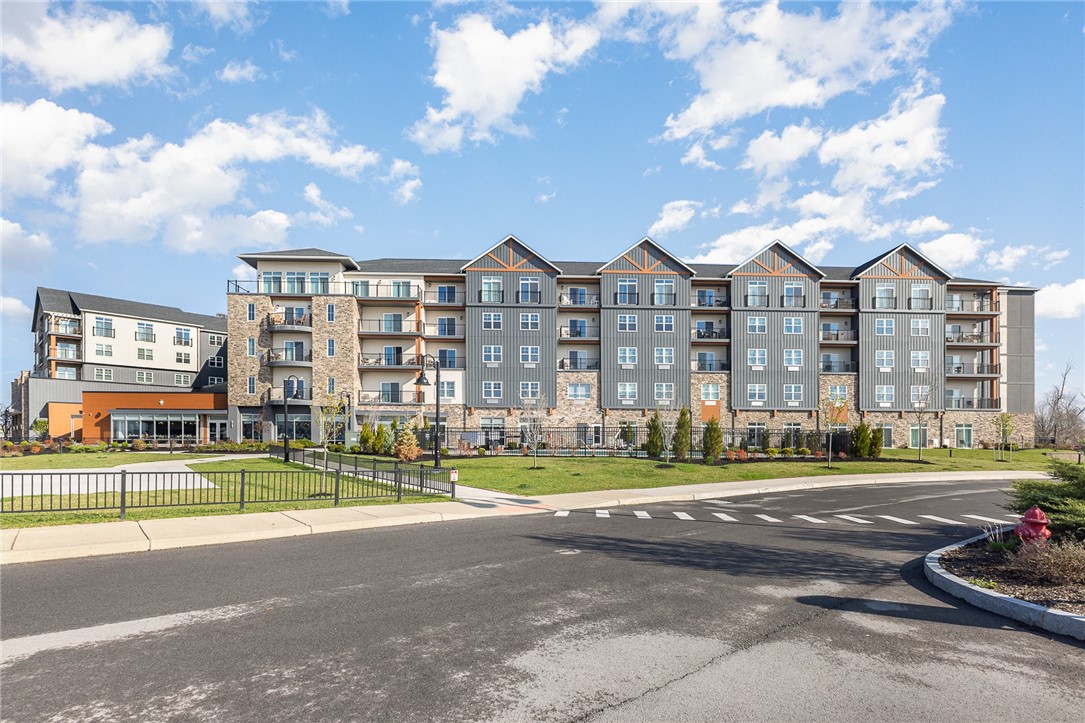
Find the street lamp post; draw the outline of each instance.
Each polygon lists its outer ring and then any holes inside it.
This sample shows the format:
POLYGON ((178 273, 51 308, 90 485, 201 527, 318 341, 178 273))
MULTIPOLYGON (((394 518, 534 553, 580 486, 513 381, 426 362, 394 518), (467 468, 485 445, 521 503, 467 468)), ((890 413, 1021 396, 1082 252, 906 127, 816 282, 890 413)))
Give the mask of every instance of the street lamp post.
POLYGON ((288 382, 292 382, 293 395, 297 396, 297 386, 300 378, 295 375, 290 375, 283 380, 284 414, 283 443, 284 451, 284 461, 289 461, 288 433, 289 415, 289 400, 290 396, 287 391, 288 382))
POLYGON ((441 430, 440 395, 441 394, 440 381, 440 360, 428 354, 421 355, 422 363, 422 371, 416 381, 416 386, 429 386, 431 382, 426 378, 425 369, 431 364, 435 372, 436 396, 435 401, 436 431, 434 435, 434 468, 441 468, 441 462, 440 442, 441 430))

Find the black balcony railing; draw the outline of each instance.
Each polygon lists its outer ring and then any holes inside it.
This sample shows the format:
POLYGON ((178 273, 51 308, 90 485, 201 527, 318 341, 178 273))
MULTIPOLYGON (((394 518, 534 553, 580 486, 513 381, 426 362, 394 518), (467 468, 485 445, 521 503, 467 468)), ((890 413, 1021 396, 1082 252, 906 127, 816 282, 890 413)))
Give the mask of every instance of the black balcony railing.
POLYGON ((49 356, 54 359, 69 361, 78 361, 81 357, 78 349, 70 349, 58 348, 51 352, 49 356))
POLYGON ((563 370, 596 370, 600 369, 600 360, 596 358, 583 358, 576 357, 572 358, 563 358, 558 360, 558 369, 563 370))
POLYGON ((929 298, 915 297, 908 298, 908 308, 911 310, 933 310, 933 299, 929 298))
POLYGON ((692 370, 702 372, 721 372, 729 370, 729 362, 725 360, 694 360, 692 363, 692 370))
POLYGON ((504 294, 503 290, 484 290, 486 289, 478 291, 478 298, 480 303, 504 303, 504 294))
POLYGON ((193 346, 193 342, 190 337, 178 336, 173 337, 173 344, 176 346, 182 346, 189 347, 193 346))
POLYGON ((444 305, 464 305, 466 294, 461 291, 438 291, 436 292, 427 292, 423 295, 425 304, 444 305))
POLYGON ((592 294, 564 293, 559 295, 559 305, 563 306, 584 307, 599 307, 599 294, 592 294))
POLYGON ((421 324, 415 320, 397 319, 363 319, 359 321, 359 332, 365 334, 417 334, 421 333, 421 324))
POLYGON ((992 338, 989 333, 981 332, 947 332, 945 333, 946 343, 975 344, 985 344, 992 343, 992 338))
POLYGON ((420 390, 395 389, 391 390, 364 390, 359 393, 358 405, 373 404, 419 404, 424 403, 424 393, 420 390))
POLYGON ((806 304, 806 297, 803 295, 785 295, 781 297, 781 305, 785 308, 805 308, 806 304))
POLYGON ((819 305, 821 309, 856 309, 858 305, 857 299, 850 297, 823 297, 819 305))
POLYGON ((947 312, 956 313, 981 312, 994 312, 998 310, 997 304, 993 303, 990 299, 957 299, 947 298, 945 304, 947 312))
POLYGON ((695 327, 691 329, 691 339, 696 340, 703 340, 726 339, 730 339, 730 330, 726 328, 704 327, 695 327))
POLYGON ((991 410, 996 410, 1000 409, 1000 400, 988 398, 972 398, 946 397, 944 401, 944 405, 946 409, 968 409, 991 410))
POLYGON ((676 293, 657 292, 652 293, 652 302, 653 306, 675 306, 676 302, 676 293))
POLYGON ((614 294, 614 303, 617 305, 637 305, 639 302, 639 294, 636 292, 627 292, 619 291, 614 294))
POLYGON ((367 285, 357 285, 352 288, 353 295, 360 300, 414 301, 421 299, 421 289, 417 286, 405 284, 375 284, 371 283, 367 285))
POLYGON ((379 366, 384 367, 418 367, 422 365, 422 356, 411 354, 378 352, 376 353, 363 353, 359 354, 359 367, 379 366))
POLYGON ((312 314, 278 313, 267 314, 266 321, 268 327, 312 328, 312 314))
POLYGON ((824 361, 820 362, 820 368, 822 373, 852 373, 858 371, 858 363, 851 361, 837 361, 824 361))
POLYGON ((423 327, 423 333, 427 336, 432 336, 446 338, 463 338, 465 335, 465 328, 462 324, 448 323, 438 323, 434 324, 425 324, 423 327))
POLYGON ((541 291, 517 291, 517 303, 522 304, 537 304, 541 303, 541 291))
POLYGON ((975 363, 951 363, 947 362, 945 366, 946 375, 995 375, 1000 373, 998 364, 975 363))
POLYGON ((598 339, 600 335, 600 328, 596 326, 590 326, 575 325, 571 326, 562 326, 558 327, 559 339, 598 339))
POLYGON ((729 299, 725 297, 713 295, 697 295, 691 297, 691 307, 698 308, 725 308, 729 306, 729 299))
POLYGON ((897 309, 897 298, 894 296, 875 296, 872 301, 874 309, 897 309))
POLYGON ((821 330, 819 337, 821 341, 835 341, 850 342, 857 341, 859 333, 855 330, 839 330, 835 331, 829 330, 821 330))
POLYGON ((115 330, 111 327, 95 326, 93 329, 93 336, 109 338, 115 338, 115 330))
POLYGON ((58 323, 54 322, 49 325, 49 333, 55 334, 77 336, 81 334, 81 326, 77 323, 58 323))
POLYGON ((312 353, 311 349, 299 349, 289 348, 277 348, 271 349, 264 353, 261 360, 266 364, 279 364, 288 365, 292 363, 312 363, 312 353))
MULTIPOLYGON (((291 403, 309 401, 313 399, 313 392, 311 386, 305 386, 301 388, 286 389, 287 400, 291 403)), ((264 396, 265 401, 272 404, 282 404, 284 400, 284 388, 280 385, 275 387, 271 387, 264 396)))
POLYGON ((148 342, 154 343, 156 339, 156 335, 151 332, 142 332, 138 331, 134 333, 134 337, 135 341, 148 342))
POLYGON ((751 307, 768 307, 769 303, 769 298, 767 294, 750 294, 745 296, 746 306, 751 307))

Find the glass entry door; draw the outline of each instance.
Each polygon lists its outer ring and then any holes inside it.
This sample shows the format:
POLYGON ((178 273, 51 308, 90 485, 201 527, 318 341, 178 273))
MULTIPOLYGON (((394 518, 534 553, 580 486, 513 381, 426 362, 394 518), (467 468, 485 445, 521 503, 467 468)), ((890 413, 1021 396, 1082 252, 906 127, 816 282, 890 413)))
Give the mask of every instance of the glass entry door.
POLYGON ((228 421, 212 420, 208 422, 208 436, 211 443, 228 440, 227 433, 228 421))

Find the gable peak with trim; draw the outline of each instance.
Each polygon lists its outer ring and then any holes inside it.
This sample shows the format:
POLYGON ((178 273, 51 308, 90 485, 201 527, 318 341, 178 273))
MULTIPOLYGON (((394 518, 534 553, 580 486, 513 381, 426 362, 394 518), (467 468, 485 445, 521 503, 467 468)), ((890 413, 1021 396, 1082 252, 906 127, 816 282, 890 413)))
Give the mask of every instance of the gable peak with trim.
POLYGON ((646 236, 612 259, 597 269, 595 274, 624 272, 645 273, 676 273, 683 272, 691 276, 696 275, 696 271, 678 257, 661 246, 650 238, 646 236), (630 265, 632 269, 610 269, 610 267, 616 265, 630 265))
POLYGON ((780 240, 775 240, 735 267, 727 276, 796 276, 825 278, 826 274, 780 240))
POLYGON ((857 268, 852 278, 857 279, 868 275, 873 278, 914 279, 928 278, 932 276, 931 271, 947 280, 954 279, 953 275, 939 266, 907 243, 903 243, 891 250, 863 264, 857 268), (875 270, 879 274, 872 274, 875 270))
POLYGON ((460 269, 461 272, 476 271, 489 271, 512 272, 533 270, 539 270, 543 266, 559 274, 563 273, 560 268, 513 235, 510 234, 478 256, 464 264, 460 269), (481 263, 486 265, 480 267, 472 268, 481 263))

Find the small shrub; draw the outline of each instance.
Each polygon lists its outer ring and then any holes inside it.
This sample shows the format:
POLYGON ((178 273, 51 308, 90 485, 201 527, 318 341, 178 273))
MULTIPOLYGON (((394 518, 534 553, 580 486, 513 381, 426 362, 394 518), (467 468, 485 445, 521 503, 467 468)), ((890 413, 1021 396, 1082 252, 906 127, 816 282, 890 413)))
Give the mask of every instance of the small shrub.
POLYGON ((794 449, 790 447, 786 447, 780 450, 780 454, 784 457, 790 457, 794 455, 794 449))
POLYGON ((442 456, 447 456, 449 453, 449 449, 446 447, 440 447, 440 452, 442 456))
POLYGON ((1049 528, 1056 538, 1073 538, 1085 541, 1085 467, 1059 460, 1051 460, 1051 479, 1039 480, 1020 480, 1013 483, 1008 508, 1020 514, 1035 505, 1040 507, 1048 516, 1050 521, 1049 528))
POLYGON ((413 432, 408 429, 400 432, 393 447, 393 455, 402 462, 411 462, 418 458, 422 455, 422 451, 417 444, 417 440, 413 432))
POLYGON ((870 427, 864 421, 851 430, 850 439, 850 451, 851 455, 857 458, 864 458, 870 456, 871 438, 870 427))
POLYGON ((338 443, 330 443, 326 445, 329 452, 339 453, 343 453, 346 448, 344 444, 338 443))
POLYGON ((847 453, 846 453, 842 451, 838 453, 838 459, 842 461, 847 459, 847 453))
POLYGON ((985 450, 989 450, 991 447, 991 443, 987 440, 981 440, 980 443, 981 448, 985 450))
POLYGON ((814 457, 817 459, 821 459, 824 457, 824 453, 820 450, 818 450, 814 452, 814 457))
POLYGON ((41 453, 43 448, 41 444, 34 442, 29 447, 29 452, 35 455, 41 453))
POLYGON ((735 452, 735 457, 738 461, 742 462, 746 462, 749 457, 749 453, 744 449, 740 449, 735 452))
POLYGON ((646 445, 646 451, 649 457, 655 458, 660 457, 664 449, 663 430, 662 420, 659 412, 657 409, 647 423, 647 427, 648 433, 646 445))
POLYGON ((730 447, 726 450, 725 455, 726 459, 730 462, 734 462, 737 456, 736 450, 730 447))
POLYGON ((144 451, 146 448, 146 442, 142 439, 135 439, 132 443, 132 447, 134 451, 144 451))
POLYGON ((881 457, 884 438, 884 430, 882 427, 878 427, 873 430, 871 435, 870 454, 871 457, 876 459, 881 457))
POLYGON ((779 450, 775 448, 767 448, 764 453, 771 459, 773 459, 779 454, 779 450))
MULTIPOLYGON (((712 419, 707 424, 702 437, 702 453, 705 464, 713 464, 719 459, 723 446, 723 440, 722 431, 717 420, 712 419)), ((734 459, 732 455, 729 459, 734 459)))
POLYGON ((1041 546, 1035 543, 1022 544, 1010 567, 1027 572, 1033 577, 1048 583, 1059 585, 1072 584, 1085 584, 1085 544, 1074 540, 1066 540, 1041 546))
POLYGON ((690 452, 690 444, 692 432, 692 426, 689 411, 684 405, 680 411, 676 424, 672 441, 672 451, 677 459, 684 462, 688 457, 690 452))
POLYGON ((360 444, 355 444, 350 447, 348 451, 351 454, 357 455, 362 453, 362 448, 360 444))
POLYGON ((811 454, 811 450, 806 447, 800 447, 797 451, 798 456, 808 456, 811 454))
POLYGON ((476 451, 479 456, 485 456, 487 452, 486 448, 479 446, 476 451))

